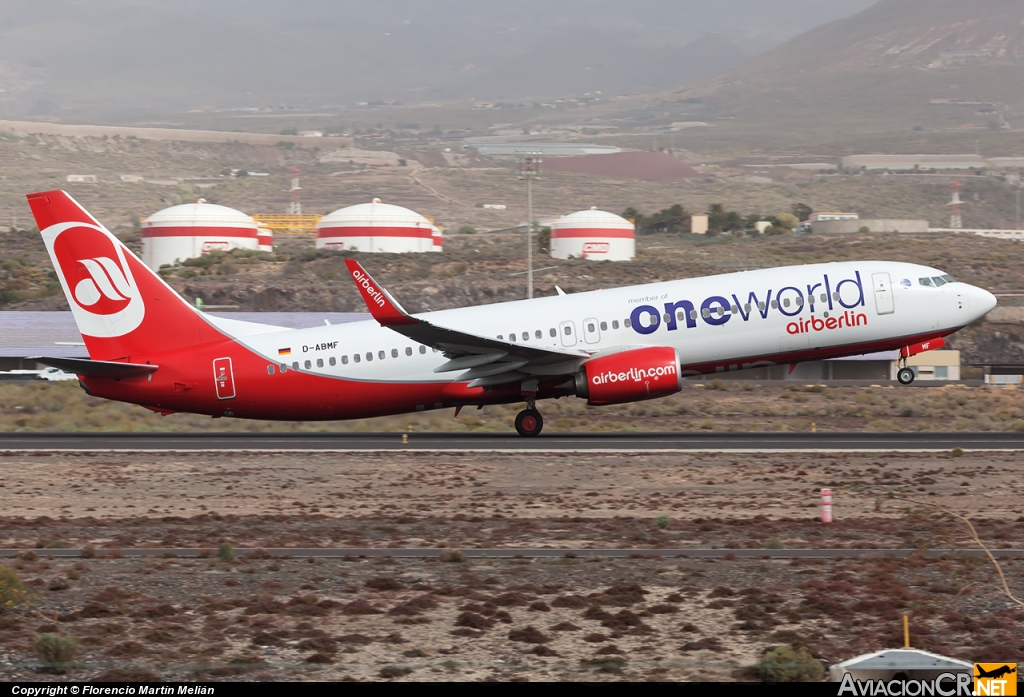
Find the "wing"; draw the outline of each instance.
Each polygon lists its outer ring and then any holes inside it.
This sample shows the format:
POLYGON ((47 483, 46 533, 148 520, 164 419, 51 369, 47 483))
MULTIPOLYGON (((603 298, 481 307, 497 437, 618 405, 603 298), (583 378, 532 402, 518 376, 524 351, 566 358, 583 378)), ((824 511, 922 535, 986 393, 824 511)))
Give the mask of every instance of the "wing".
POLYGON ((543 377, 568 377, 575 373, 582 362, 590 358, 590 354, 582 351, 556 350, 498 340, 436 325, 411 315, 353 259, 347 259, 345 263, 372 315, 378 323, 413 340, 442 352, 449 360, 434 370, 438 373, 464 371, 457 379, 468 381, 470 387, 497 385, 543 377))
POLYGON ((39 363, 82 376, 91 377, 117 379, 139 377, 155 372, 160 366, 149 364, 138 364, 113 361, 105 361, 86 359, 35 356, 28 359, 39 363))

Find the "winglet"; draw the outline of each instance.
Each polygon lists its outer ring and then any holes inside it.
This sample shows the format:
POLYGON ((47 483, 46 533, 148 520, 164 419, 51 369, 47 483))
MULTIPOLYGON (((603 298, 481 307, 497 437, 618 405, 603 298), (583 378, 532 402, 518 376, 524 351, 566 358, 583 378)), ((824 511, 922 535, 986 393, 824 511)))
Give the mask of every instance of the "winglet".
POLYGON ((372 316, 384 327, 416 324, 417 320, 411 317, 390 294, 373 279, 357 261, 348 258, 345 263, 372 316))

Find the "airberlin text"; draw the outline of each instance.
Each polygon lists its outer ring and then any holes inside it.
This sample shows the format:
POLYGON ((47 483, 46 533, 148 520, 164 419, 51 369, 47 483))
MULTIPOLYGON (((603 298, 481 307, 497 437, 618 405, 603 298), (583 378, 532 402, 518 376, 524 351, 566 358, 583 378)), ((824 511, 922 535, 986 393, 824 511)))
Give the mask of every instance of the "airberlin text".
POLYGON ((357 269, 352 271, 353 278, 360 287, 364 290, 368 299, 372 299, 379 307, 383 308, 386 304, 383 293, 377 288, 373 284, 368 277, 362 272, 357 269))
POLYGON ((855 680, 849 672, 844 674, 837 696, 850 695, 857 697, 889 696, 894 697, 948 697, 973 695, 973 677, 966 673, 943 673, 932 679, 855 680))
MULTIPOLYGON (((684 322, 686 328, 696 328, 698 315, 707 324, 715 326, 724 325, 735 317, 746 323, 756 315, 766 320, 773 311, 795 319, 786 326, 787 333, 796 334, 867 325, 867 314, 855 312, 856 308, 866 306, 862 280, 859 272, 855 270, 853 278, 835 279, 824 273, 820 282, 789 286, 777 290, 769 289, 728 295, 716 295, 705 298, 699 305, 689 300, 666 301, 661 309, 651 304, 641 304, 634 307, 630 315, 630 327, 641 335, 654 334, 664 323, 666 331, 676 331, 684 322), (810 318, 799 317, 805 310, 811 314, 810 318), (816 312, 826 313, 824 317, 815 317, 816 312), (835 316, 827 316, 833 312, 842 312, 835 316)), ((653 301, 654 297, 644 297, 639 301, 653 301)))
POLYGON ((610 372, 610 371, 593 376, 591 380, 594 385, 602 385, 630 381, 638 383, 650 378, 657 379, 664 376, 674 376, 678 373, 674 362, 664 366, 659 366, 645 369, 633 367, 627 371, 617 372, 610 372))

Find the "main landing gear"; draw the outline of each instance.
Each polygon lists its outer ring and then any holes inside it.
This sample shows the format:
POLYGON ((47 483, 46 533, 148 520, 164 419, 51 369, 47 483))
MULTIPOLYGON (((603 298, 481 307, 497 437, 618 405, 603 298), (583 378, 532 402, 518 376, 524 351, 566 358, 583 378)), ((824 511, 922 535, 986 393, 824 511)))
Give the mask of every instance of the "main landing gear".
POLYGON ((527 400, 527 408, 520 412, 515 419, 515 427, 520 436, 527 437, 535 437, 541 433, 543 426, 543 418, 539 411, 536 411, 534 400, 527 400))
POLYGON ((915 374, 913 370, 906 366, 906 359, 901 357, 899 365, 900 366, 897 372, 897 379, 900 384, 907 385, 912 384, 915 378, 915 374))

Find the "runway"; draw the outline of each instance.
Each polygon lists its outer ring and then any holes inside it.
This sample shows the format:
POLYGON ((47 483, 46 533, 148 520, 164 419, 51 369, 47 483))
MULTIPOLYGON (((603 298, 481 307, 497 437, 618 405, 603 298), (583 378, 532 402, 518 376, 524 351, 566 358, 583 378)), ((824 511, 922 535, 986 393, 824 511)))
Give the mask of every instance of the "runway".
POLYGON ((966 451, 988 450, 993 451, 1024 450, 1024 433, 873 433, 857 432, 835 433, 630 433, 544 434, 536 438, 522 438, 515 434, 465 433, 397 433, 6 433, 0 434, 0 451, 303 451, 340 452, 373 451, 492 452, 600 452, 731 451, 735 452, 832 451, 939 451, 960 448, 966 451))
MULTIPOLYGON (((470 548, 459 550, 468 558, 484 559, 513 558, 535 559, 542 558, 591 558, 595 557, 623 559, 673 558, 748 559, 839 559, 890 556, 902 559, 918 553, 926 558, 951 557, 986 558, 982 549, 934 549, 892 548, 870 549, 748 549, 690 548, 661 549, 615 548, 600 549, 586 548, 545 548, 470 548)), ((436 559, 449 550, 438 548, 270 548, 257 550, 237 548, 233 550, 240 560, 256 551, 256 559, 265 557, 294 558, 339 558, 348 561, 382 557, 424 559, 436 559)), ((96 549, 95 558, 209 558, 216 557, 216 550, 195 548, 127 548, 115 550, 96 549)), ((11 558, 30 551, 41 557, 81 558, 81 549, 0 549, 0 558, 11 558)), ((994 549, 990 552, 997 558, 1024 558, 1024 549, 994 549)))

